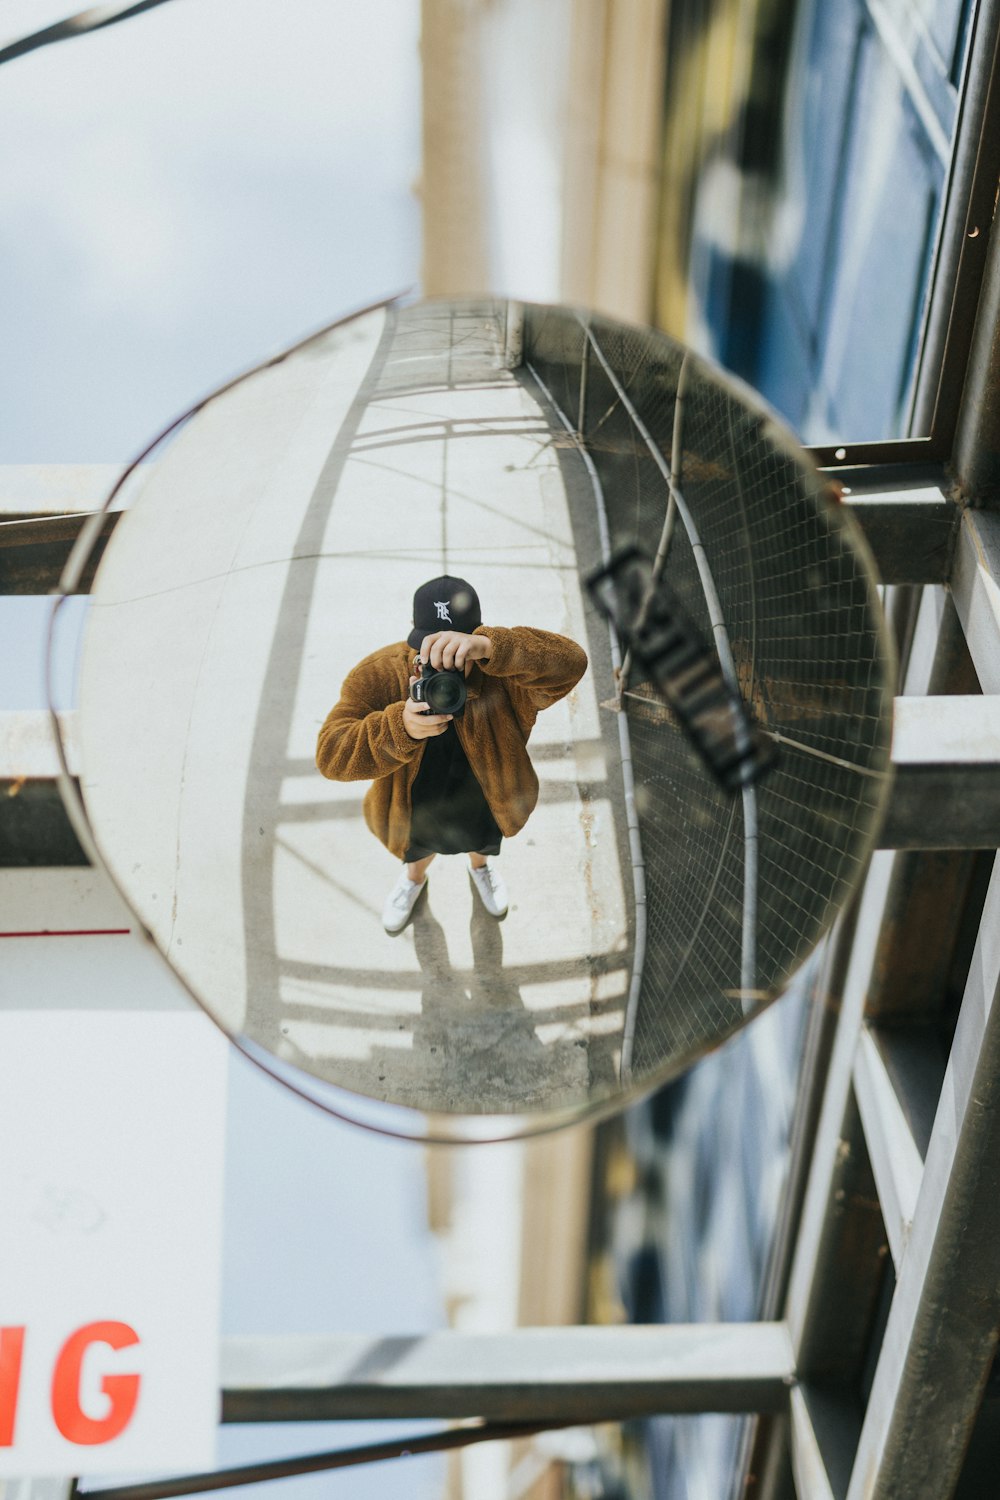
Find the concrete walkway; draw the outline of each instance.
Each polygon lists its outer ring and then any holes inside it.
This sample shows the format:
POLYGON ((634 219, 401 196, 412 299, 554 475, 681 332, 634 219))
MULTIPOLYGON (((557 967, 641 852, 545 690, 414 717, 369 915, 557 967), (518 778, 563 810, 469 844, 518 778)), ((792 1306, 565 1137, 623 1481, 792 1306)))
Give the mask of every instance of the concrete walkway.
MULTIPOLYGON (((594 675, 590 671, 572 695, 540 716, 530 743, 542 788, 541 803, 520 836, 505 842, 500 861, 511 892, 511 911, 502 924, 488 917, 472 892, 462 857, 437 859, 411 927, 396 939, 381 930, 380 909, 399 866, 365 829, 360 812, 362 786, 316 783, 312 772, 295 780, 321 815, 279 824, 276 832, 277 950, 282 960, 280 1029, 285 1052, 334 1082, 418 1108, 465 1112, 535 1110, 582 1102, 615 1084, 629 970, 627 872, 620 869, 594 675), (323 938, 326 922, 338 936, 333 964, 323 938)), ((310 755, 318 727, 355 660, 408 632, 413 590, 425 579, 446 571, 470 578, 481 596, 485 622, 534 624, 588 644, 573 531, 549 423, 521 384, 503 367, 500 322, 480 312, 425 308, 403 313, 381 353, 381 367, 338 482, 317 570, 292 729, 292 759, 310 755)))

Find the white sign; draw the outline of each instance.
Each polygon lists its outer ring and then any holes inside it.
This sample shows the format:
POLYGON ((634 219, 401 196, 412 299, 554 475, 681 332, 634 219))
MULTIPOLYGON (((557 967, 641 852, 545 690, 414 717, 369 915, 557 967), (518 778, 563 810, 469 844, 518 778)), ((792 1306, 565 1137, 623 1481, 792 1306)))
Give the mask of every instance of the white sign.
POLYGON ((0 1423, 0 1474, 21 1476, 196 1468, 212 1465, 219 1411, 218 1320, 226 1061, 226 1041, 182 993, 158 957, 128 931, 129 920, 95 871, 3 871, 0 886, 0 962, 0 1423))

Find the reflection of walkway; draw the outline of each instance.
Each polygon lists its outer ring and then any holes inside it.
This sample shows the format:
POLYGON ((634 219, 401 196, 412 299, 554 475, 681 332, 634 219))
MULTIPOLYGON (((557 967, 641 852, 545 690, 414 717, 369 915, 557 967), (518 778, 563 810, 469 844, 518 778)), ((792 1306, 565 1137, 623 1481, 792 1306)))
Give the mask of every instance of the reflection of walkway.
MULTIPOLYGON (((374 1013, 336 1016, 316 1005, 292 1006, 299 1019, 282 1024, 285 1055, 301 1062, 300 1047, 322 1049, 347 1022, 340 1046, 353 1054, 346 1070, 330 1060, 330 1077, 338 1072, 353 1089, 420 1108, 431 1097, 443 1111, 466 1113, 512 1109, 528 1110, 572 1104, 590 1093, 590 1042, 603 1023, 619 1034, 621 993, 602 1003, 593 999, 593 976, 581 966, 574 976, 571 964, 556 978, 544 978, 544 968, 505 966, 504 926, 488 916, 472 894, 459 889, 466 880, 459 861, 453 861, 444 880, 439 874, 418 907, 406 939, 417 964, 419 991, 391 990, 374 1013), (453 963, 453 950, 462 951, 462 963, 453 963), (580 999, 573 1005, 568 991, 575 989, 580 999)), ((606 991, 620 990, 626 976, 622 968, 603 976, 606 991)))
POLYGON ((494 308, 405 310, 387 335, 309 506, 310 535, 289 575, 269 681, 262 698, 249 781, 244 868, 250 989, 246 1032, 333 1083, 419 1108, 485 1112, 564 1106, 614 1088, 630 968, 630 927, 615 819, 622 795, 596 702, 609 694, 606 633, 601 625, 588 634, 578 576, 597 559, 580 555, 548 422, 531 396, 503 366, 499 323, 494 308), (359 812, 364 785, 325 783, 312 766, 315 733, 350 666, 373 648, 406 635, 412 591, 424 578, 446 570, 471 577, 480 592, 487 623, 529 623, 570 635, 588 648, 593 667, 571 697, 540 717, 530 745, 542 788, 539 806, 522 835, 504 845, 502 859, 512 907, 503 929, 476 908, 461 859, 437 860, 416 920, 398 940, 383 934, 378 916, 396 864, 366 830, 359 812))

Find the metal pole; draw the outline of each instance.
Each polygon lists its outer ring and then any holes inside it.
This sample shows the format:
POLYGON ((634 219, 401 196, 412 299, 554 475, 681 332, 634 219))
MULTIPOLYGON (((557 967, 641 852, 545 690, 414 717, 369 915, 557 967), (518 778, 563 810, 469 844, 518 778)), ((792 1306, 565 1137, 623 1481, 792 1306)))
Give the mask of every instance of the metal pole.
POLYGON ((996 1255, 1000 1167, 1000 867, 994 871, 928 1151, 912 1227, 901 1264, 849 1488, 847 1500, 884 1500, 903 1495, 919 1500, 952 1494, 996 1352, 998 1339, 996 1255))
POLYGON ((993 216, 1000 151, 1000 76, 997 72, 997 56, 1000 45, 1000 0, 982 0, 974 7, 973 34, 968 72, 963 88, 951 171, 908 431, 917 436, 932 432, 936 442, 947 445, 952 435, 974 320, 989 224, 993 216))
POLYGON ((578 1425, 668 1413, 784 1411, 795 1375, 789 1333, 784 1323, 752 1323, 524 1328, 501 1334, 471 1334, 442 1330, 413 1336, 300 1336, 226 1339, 222 1345, 223 1422, 262 1422, 471 1418, 548 1426, 578 1425))
POLYGON ((77 1493, 88 1500, 170 1500, 175 1497, 212 1491, 395 1459, 458 1449, 485 1442, 505 1441, 532 1436, 543 1431, 559 1430, 559 1425, 480 1423, 474 1425, 323 1452, 287 1459, 265 1461, 160 1480, 88 1490, 77 1493))
POLYGON ((951 466, 957 498, 974 506, 992 509, 1000 508, 1000 231, 994 218, 957 428, 951 466))

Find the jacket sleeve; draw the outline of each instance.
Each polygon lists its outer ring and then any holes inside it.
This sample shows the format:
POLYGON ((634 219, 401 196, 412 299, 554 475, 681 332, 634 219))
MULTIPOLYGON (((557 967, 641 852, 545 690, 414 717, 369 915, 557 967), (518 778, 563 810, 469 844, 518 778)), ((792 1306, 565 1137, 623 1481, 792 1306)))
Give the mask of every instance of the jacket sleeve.
POLYGON ((575 642, 561 635, 529 627, 512 627, 479 626, 475 633, 488 635, 492 646, 490 659, 477 663, 485 674, 505 679, 526 694, 535 710, 540 711, 564 697, 582 677, 588 665, 587 655, 575 642))
POLYGON ((403 723, 404 702, 400 700, 385 701, 388 694, 397 691, 395 684, 379 680, 379 675, 363 663, 349 674, 342 687, 340 699, 327 716, 319 732, 316 755, 317 768, 328 779, 345 781, 374 779, 391 774, 417 754, 422 743, 410 737, 403 723))

